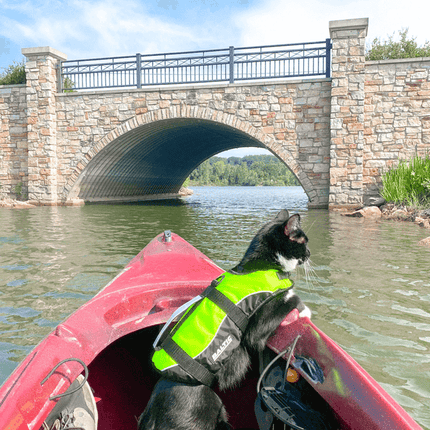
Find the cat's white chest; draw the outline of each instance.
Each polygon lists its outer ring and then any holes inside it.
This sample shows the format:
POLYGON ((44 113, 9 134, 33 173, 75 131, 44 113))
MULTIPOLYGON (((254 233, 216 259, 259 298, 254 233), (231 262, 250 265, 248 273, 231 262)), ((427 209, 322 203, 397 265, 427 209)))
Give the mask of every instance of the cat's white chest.
POLYGON ((287 259, 283 256, 281 254, 277 254, 277 258, 284 272, 290 272, 294 270, 297 266, 299 262, 299 260, 294 258, 292 259, 287 259))

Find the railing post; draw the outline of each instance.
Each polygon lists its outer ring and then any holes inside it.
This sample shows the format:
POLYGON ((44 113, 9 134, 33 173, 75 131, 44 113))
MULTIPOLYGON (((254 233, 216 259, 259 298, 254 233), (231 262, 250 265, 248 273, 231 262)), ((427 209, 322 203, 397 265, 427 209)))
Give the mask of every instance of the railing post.
POLYGON ((60 61, 57 66, 57 80, 58 84, 57 85, 57 92, 59 93, 63 93, 63 88, 62 69, 62 61, 60 61))
POLYGON ((141 79, 141 55, 142 54, 138 53, 136 55, 136 85, 139 90, 142 86, 141 79))
POLYGON ((332 47, 331 40, 332 39, 328 38, 326 40, 326 78, 330 78, 331 74, 331 49, 332 47))
POLYGON ((230 83, 234 83, 234 46, 230 46, 229 49, 229 81, 230 83))

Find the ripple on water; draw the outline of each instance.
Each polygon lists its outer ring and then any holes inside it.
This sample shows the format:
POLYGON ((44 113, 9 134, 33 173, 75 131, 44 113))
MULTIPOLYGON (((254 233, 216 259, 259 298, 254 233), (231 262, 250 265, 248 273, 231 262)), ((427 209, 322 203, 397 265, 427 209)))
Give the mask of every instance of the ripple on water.
POLYGON ((426 350, 426 348, 416 343, 416 342, 398 337, 383 335, 379 333, 367 330, 360 326, 349 321, 341 319, 334 319, 331 323, 343 328, 353 335, 354 337, 367 340, 366 341, 378 346, 397 347, 402 347, 411 348, 419 350, 426 350))
POLYGON ((18 287, 23 285, 29 281, 26 279, 17 279, 12 281, 11 281, 6 284, 6 286, 11 287, 18 287))
POLYGON ((29 307, 15 308, 17 307, 0 307, 0 319, 3 323, 10 324, 14 324, 16 317, 20 318, 25 319, 31 318, 39 315, 41 313, 29 307))
POLYGON ((430 313, 427 312, 420 308, 410 308, 402 306, 397 304, 393 304, 391 309, 399 311, 403 313, 410 314, 416 316, 427 318, 429 318, 430 317, 430 313))
POLYGON ((11 243, 12 244, 19 244, 25 242, 25 240, 18 236, 11 236, 7 237, 0 237, 0 247, 3 244, 11 243))
POLYGON ((26 270, 32 267, 31 265, 9 264, 11 265, 0 266, 0 269, 8 270, 13 271, 26 270))
POLYGON ((406 319, 402 319, 398 317, 394 317, 378 315, 369 315, 368 317, 371 319, 375 320, 389 323, 394 325, 395 324, 401 326, 414 328, 418 330, 426 331, 430 331, 430 324, 425 323, 421 322, 413 322, 406 319))

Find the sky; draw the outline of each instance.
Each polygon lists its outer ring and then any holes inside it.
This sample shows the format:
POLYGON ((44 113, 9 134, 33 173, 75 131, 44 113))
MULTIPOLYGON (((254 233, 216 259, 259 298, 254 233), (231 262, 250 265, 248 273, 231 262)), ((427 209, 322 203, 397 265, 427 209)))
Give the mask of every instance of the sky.
POLYGON ((385 40, 402 29, 409 28, 409 35, 415 37, 420 45, 430 39, 428 20, 430 9, 430 0, 195 0, 0 0, 0 73, 11 64, 22 60, 21 48, 50 46, 66 54, 69 60, 132 55, 137 53, 149 54, 222 48, 230 46, 240 47, 321 41, 329 37, 329 21, 358 18, 369 18, 368 46, 375 37, 385 40))

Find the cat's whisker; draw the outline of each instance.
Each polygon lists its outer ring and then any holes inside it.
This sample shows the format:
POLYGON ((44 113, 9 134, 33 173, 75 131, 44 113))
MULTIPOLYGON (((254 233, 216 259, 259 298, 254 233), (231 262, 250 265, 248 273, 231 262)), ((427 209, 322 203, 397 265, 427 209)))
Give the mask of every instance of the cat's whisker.
POLYGON ((311 288, 314 288, 312 281, 310 278, 309 273, 309 261, 307 261, 304 266, 305 274, 305 278, 306 284, 310 292, 311 288))
POLYGON ((311 264, 311 262, 308 262, 308 264, 306 268, 306 273, 308 281, 313 284, 313 281, 317 279, 317 275, 311 264))
POLYGON ((313 286, 312 282, 309 281, 307 269, 305 268, 304 267, 305 271, 305 283, 307 288, 310 293, 312 291, 310 290, 314 287, 313 286))
POLYGON ((300 270, 296 270, 296 278, 297 280, 301 280, 302 277, 303 279, 303 273, 304 275, 304 281, 308 290, 310 291, 307 273, 307 262, 306 262, 301 265, 297 267, 299 268, 300 266, 300 270))
POLYGON ((312 280, 311 273, 311 268, 309 260, 307 260, 303 266, 303 267, 305 270, 305 277, 306 283, 308 286, 308 288, 314 287, 312 280))
POLYGON ((321 286, 318 281, 319 278, 317 273, 313 267, 312 264, 312 260, 308 259, 303 266, 304 266, 305 274, 305 278, 307 283, 311 288, 316 289, 316 287, 320 287, 321 286))
POLYGON ((318 220, 316 218, 308 229, 306 229, 305 233, 308 235, 316 221, 318 220))
POLYGON ((301 266, 298 266, 295 272, 296 275, 295 279, 298 281, 302 279, 303 275, 305 268, 304 270, 304 265, 299 265, 301 266))

